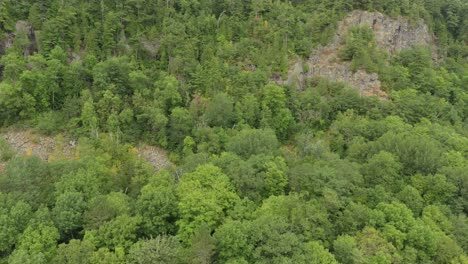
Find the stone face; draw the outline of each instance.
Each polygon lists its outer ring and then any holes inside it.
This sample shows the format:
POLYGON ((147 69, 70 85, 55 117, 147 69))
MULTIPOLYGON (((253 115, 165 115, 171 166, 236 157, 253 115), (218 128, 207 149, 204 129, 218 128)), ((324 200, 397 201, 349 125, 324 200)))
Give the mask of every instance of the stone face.
POLYGON ((387 98, 387 94, 381 90, 381 83, 377 73, 369 73, 363 70, 352 71, 350 67, 351 63, 347 61, 339 61, 338 56, 339 48, 329 48, 325 47, 317 50, 315 52, 306 63, 309 65, 309 71, 302 73, 305 77, 311 77, 316 76, 326 78, 331 81, 340 82, 344 82, 358 90, 361 95, 366 96, 377 96, 383 98, 387 98))
POLYGON ((14 39, 20 32, 26 33, 30 43, 23 51, 24 56, 28 56, 32 54, 37 51, 37 47, 38 47, 36 38, 36 34, 32 26, 28 22, 24 21, 18 21, 15 26, 15 32, 11 33, 5 35, 0 37, 0 56, 5 54, 6 50, 13 45, 14 39))
POLYGON ((15 35, 19 34, 21 32, 25 32, 29 40, 29 44, 23 51, 24 56, 28 56, 31 55, 38 50, 38 47, 36 37, 36 33, 33 28, 28 22, 24 21, 18 21, 16 24, 16 28, 15 35))
MULTIPOLYGON (((12 46, 15 38, 19 33, 24 32, 29 40, 29 44, 24 48, 23 53, 25 57, 31 55, 38 50, 38 46, 37 42, 36 33, 32 27, 28 22, 24 21, 18 21, 15 26, 15 32, 11 33, 6 33, 2 36, 0 34, 0 57, 5 54, 7 49, 12 46)), ((0 81, 2 78, 3 70, 3 66, 0 65, 0 81)))
POLYGON ((6 50, 10 47, 11 47, 13 40, 13 35, 11 34, 6 34, 2 36, 0 36, 0 56, 5 54, 6 50))
MULTIPOLYGON (((392 18, 377 12, 359 11, 357 10, 352 12, 339 24, 338 31, 334 39, 334 43, 331 45, 338 45, 345 37, 351 26, 363 26, 367 25, 373 29, 377 45, 381 49, 387 50, 391 54, 415 46, 435 46, 436 42, 435 36, 429 32, 428 26, 421 20, 415 23, 411 23, 406 19, 402 17, 396 18, 392 18)), ((434 56, 436 56, 436 50, 434 50, 434 56)))
POLYGON ((153 57, 155 57, 156 56, 158 52, 160 47, 160 43, 159 39, 154 39, 152 40, 142 40, 141 43, 144 49, 153 57))
MULTIPOLYGON (((363 70, 359 70, 355 72, 351 71, 350 67, 351 63, 346 61, 341 61, 338 55, 351 26, 368 26, 373 29, 377 46, 380 49, 388 51, 389 55, 394 55, 398 51, 416 46, 425 46, 436 47, 436 40, 422 20, 416 23, 410 23, 406 18, 391 18, 382 14, 377 12, 357 11, 353 11, 339 24, 337 32, 330 44, 324 47, 320 47, 313 51, 311 56, 307 61, 295 63, 290 69, 286 83, 289 85, 293 85, 301 89, 304 85, 306 79, 313 76, 326 78, 332 81, 344 82, 360 91, 360 95, 369 96, 373 95, 382 98, 387 98, 387 94, 381 90, 381 83, 377 73, 369 73, 363 70), (307 65, 308 71, 304 72, 302 67, 303 63, 307 65)), ((437 60, 437 51, 433 48, 433 59, 437 60)))

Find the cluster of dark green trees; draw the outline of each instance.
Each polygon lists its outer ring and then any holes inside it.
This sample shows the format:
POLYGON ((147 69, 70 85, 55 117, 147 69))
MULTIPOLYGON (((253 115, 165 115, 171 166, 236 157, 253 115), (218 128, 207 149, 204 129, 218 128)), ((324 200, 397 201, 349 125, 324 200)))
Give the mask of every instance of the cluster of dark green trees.
POLYGON ((296 0, 290 1, 268 0, 223 1, 205 0, 135 0, 65 1, 2 0, 0 6, 0 125, 4 127, 33 128, 39 133, 79 139, 74 158, 43 161, 36 157, 18 156, 0 139, 0 191, 0 263, 18 264, 63 263, 239 263, 421 263, 468 264, 468 4, 461 0, 396 0, 296 0), (437 36, 442 61, 435 63, 426 47, 414 47, 391 57, 375 47, 373 32, 364 27, 351 30, 339 57, 352 62, 353 70, 362 69, 378 73, 389 99, 362 97, 351 87, 321 79, 309 79, 302 89, 274 84, 271 79, 286 78, 290 60, 308 56, 313 48, 330 40, 340 19, 354 9, 379 11, 391 16, 406 16, 412 21, 423 19, 437 36), (168 150, 173 166, 158 172, 136 155, 134 146, 140 142, 160 146, 168 150))

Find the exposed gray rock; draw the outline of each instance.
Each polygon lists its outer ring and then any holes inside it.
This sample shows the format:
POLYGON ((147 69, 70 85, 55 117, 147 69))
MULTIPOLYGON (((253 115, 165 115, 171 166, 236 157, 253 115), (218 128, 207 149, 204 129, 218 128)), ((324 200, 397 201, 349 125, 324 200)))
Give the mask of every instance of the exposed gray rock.
MULTIPOLYGON (((78 153, 77 144, 76 140, 72 139, 71 140, 61 137, 51 137, 35 134, 31 131, 15 131, 11 130, 0 134, 0 138, 3 138, 15 153, 18 156, 29 156, 33 155, 38 157, 45 161, 53 161, 59 159, 74 159, 78 153)), ((165 150, 159 147, 146 145, 142 145, 129 151, 144 159, 145 159, 156 171, 173 166, 168 158, 165 150)), ((5 163, 0 160, 0 173, 4 169, 5 163)))
POLYGON ((167 156, 167 154, 165 150, 159 147, 146 145, 142 145, 144 146, 141 146, 136 149, 139 156, 143 158, 152 166, 155 171, 158 171, 162 169, 171 167, 173 165, 169 160, 167 156))
POLYGON ((0 56, 5 54, 6 50, 12 45, 14 37, 13 34, 6 34, 2 36, 0 36, 0 56))
POLYGON ((305 75, 304 71, 304 67, 303 63, 299 62, 296 62, 290 69, 288 73, 288 78, 286 82, 289 85, 293 85, 299 88, 300 89, 302 89, 305 82, 306 75, 305 75))
POLYGON ((29 44, 24 48, 23 52, 24 56, 28 56, 31 55, 38 50, 38 47, 36 37, 36 33, 33 28, 28 22, 24 21, 18 21, 16 24, 15 31, 14 35, 15 37, 23 32, 25 33, 29 41, 29 44))
POLYGON ((153 57, 158 53, 160 47, 160 43, 159 39, 154 39, 152 40, 142 40, 141 43, 143 48, 153 57))
POLYGON ((9 132, 2 134, 2 136, 10 146, 17 154, 22 155, 34 155, 39 157, 44 160, 48 160, 49 157, 55 147, 55 140, 50 137, 35 135, 28 131, 23 131, 19 132, 15 131, 9 131, 9 132))
MULTIPOLYGON (((12 45, 13 38, 10 34, 6 34, 2 36, 0 36, 0 57, 5 54, 6 50, 12 45)), ((1 81, 3 74, 3 65, 0 65, 0 81, 1 81)))
POLYGON ((352 26, 363 26, 367 25, 373 29, 377 46, 380 49, 388 51, 390 55, 394 55, 398 51, 415 46, 427 46, 432 47, 433 53, 433 59, 437 60, 436 40, 435 36, 430 32, 427 26, 422 20, 413 24, 405 18, 391 18, 378 12, 357 11, 353 11, 341 22, 339 23, 337 32, 330 44, 324 47, 320 47, 313 51, 311 56, 306 62, 296 62, 290 69, 288 75, 287 84, 292 85, 300 89, 304 86, 305 80, 309 77, 316 76, 326 78, 332 81, 344 82, 359 90, 360 94, 365 96, 374 95, 383 98, 387 97, 386 93, 381 90, 381 83, 376 73, 369 73, 363 70, 359 70, 355 72, 351 71, 349 62, 339 60, 338 54, 349 31, 352 26), (304 63, 309 70, 304 73, 303 68, 304 63))
MULTIPOLYGON (((340 44, 352 26, 363 26, 368 25, 373 29, 377 45, 381 49, 387 50, 391 54, 415 46, 426 46, 435 47, 436 41, 434 34, 430 33, 428 26, 427 26, 422 19, 415 23, 411 23, 408 19, 402 17, 396 18, 392 18, 381 13, 356 10, 352 12, 339 24, 337 33, 331 46, 336 46, 340 44)), ((433 53, 434 58, 436 58, 437 51, 434 48, 433 53)))
MULTIPOLYGON (((2 36, 0 34, 0 57, 5 54, 7 49, 13 45, 15 37, 19 34, 25 33, 30 43, 24 48, 23 53, 24 56, 28 56, 32 54, 38 50, 38 45, 36 37, 36 33, 32 27, 28 22, 24 21, 17 21, 15 28, 15 32, 11 33, 7 33, 2 36)), ((0 81, 3 73, 3 68, 0 64, 0 81)))
POLYGON ((22 33, 25 33, 29 41, 29 43, 23 51, 24 56, 28 56, 32 54, 37 51, 38 47, 36 36, 36 33, 33 28, 28 22, 24 21, 18 21, 15 26, 15 32, 6 34, 0 38, 0 55, 4 55, 7 49, 12 46, 14 41, 15 37, 22 33))

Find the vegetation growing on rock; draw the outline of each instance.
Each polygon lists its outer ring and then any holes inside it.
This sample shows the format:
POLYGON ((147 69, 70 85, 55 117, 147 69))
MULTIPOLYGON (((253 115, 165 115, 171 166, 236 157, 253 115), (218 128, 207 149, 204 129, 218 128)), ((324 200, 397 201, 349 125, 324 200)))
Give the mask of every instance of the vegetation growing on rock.
POLYGON ((0 123, 4 132, 0 138, 0 263, 395 263, 466 263, 468 259, 468 93, 468 4, 461 0, 392 1, 316 0, 182 1, 114 1, 4 0, 0 2, 0 123))

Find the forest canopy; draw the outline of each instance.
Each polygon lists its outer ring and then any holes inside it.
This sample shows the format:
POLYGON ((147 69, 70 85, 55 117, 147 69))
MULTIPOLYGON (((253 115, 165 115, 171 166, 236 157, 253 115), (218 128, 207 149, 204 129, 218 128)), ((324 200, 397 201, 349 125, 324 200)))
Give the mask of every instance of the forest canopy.
POLYGON ((413 263, 468 264, 468 2, 461 0, 358 0, 245 0, 241 1, 215 0, 68 0, 4 0, 0 2, 0 133, 27 130, 54 139, 56 148, 47 159, 17 152, 0 134, 0 264, 83 263, 95 264, 144 263, 413 263), (307 78, 301 88, 278 80, 287 80, 291 65, 310 56, 312 51, 333 41, 339 22, 354 9, 382 13, 389 17, 406 19, 411 23, 424 22, 437 40, 436 47, 413 46, 391 55, 377 47, 374 34, 370 27, 351 27, 336 58, 350 64, 352 72, 363 71, 376 74, 387 97, 363 96, 350 84, 317 77, 307 78), (140 145, 156 146, 168 154, 168 165, 156 168, 137 152, 140 145), (73 156, 63 152, 60 146, 73 141, 73 156), (431 48, 436 49, 440 58, 434 60, 431 48))

